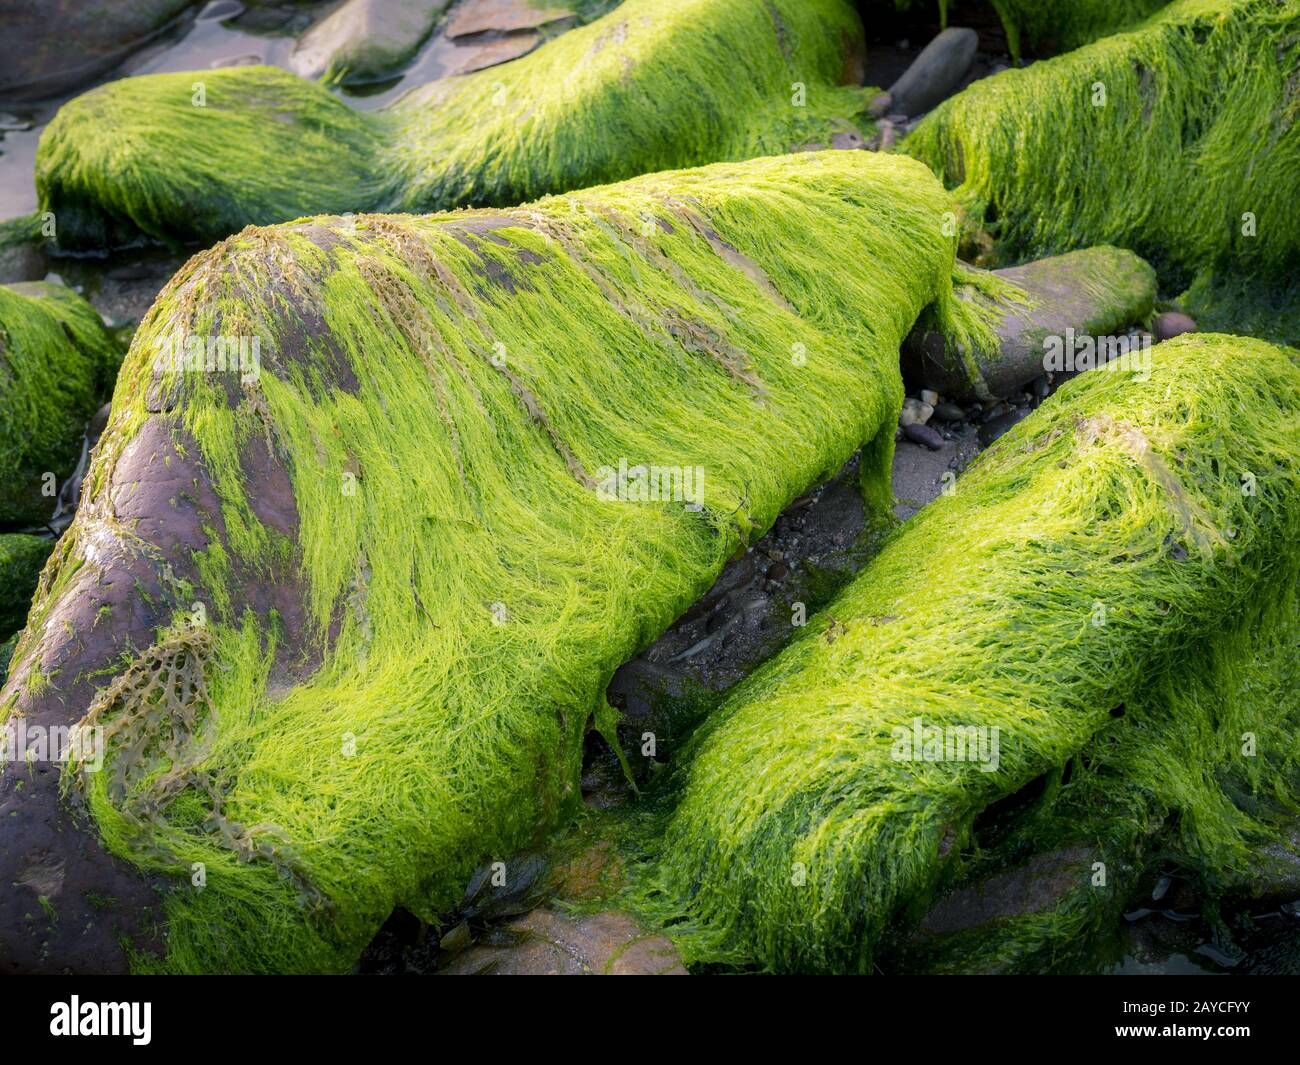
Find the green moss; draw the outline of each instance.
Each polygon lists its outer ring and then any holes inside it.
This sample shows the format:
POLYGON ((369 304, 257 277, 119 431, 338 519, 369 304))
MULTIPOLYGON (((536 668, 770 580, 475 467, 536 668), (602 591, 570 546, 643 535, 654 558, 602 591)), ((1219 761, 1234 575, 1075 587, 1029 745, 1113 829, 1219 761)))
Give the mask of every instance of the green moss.
POLYGON ((1300 155, 1294 73, 1300 63, 1298 0, 1179 0, 1132 31, 1112 36, 1063 56, 981 80, 931 113, 905 142, 905 151, 928 162, 957 191, 970 219, 989 228, 1005 258, 1031 258, 1104 242, 1130 248, 1151 261, 1173 292, 1210 267, 1257 277, 1287 276, 1296 267, 1300 219, 1292 203, 1300 155))
POLYGON ((79 461, 84 426, 106 397, 120 356, 94 308, 69 290, 42 282, 0 287, 0 526, 45 521, 54 509, 54 492, 79 461))
POLYGON ((1036 52, 1066 51, 1092 42, 1130 26, 1164 7, 1170 0, 988 0, 1003 22, 1012 56, 1019 58, 1026 49, 1036 52))
POLYGON ((162 241, 218 239, 244 227, 323 212, 382 210, 424 211, 469 205, 501 205, 657 170, 780 152, 854 126, 865 103, 861 89, 841 86, 862 41, 862 28, 848 0, 683 0, 667 6, 655 0, 628 0, 603 18, 562 35, 517 62, 424 85, 382 113, 355 113, 320 86, 267 67, 127 78, 101 87, 63 106, 41 139, 35 173, 43 207, 56 212, 62 244, 99 247, 128 240, 139 231, 162 241), (194 105, 197 84, 204 86, 203 106, 194 105))
POLYGON ((955 239, 941 233, 950 201, 924 166, 902 157, 826 151, 657 175, 507 211, 315 220, 243 233, 191 261, 163 292, 137 334, 67 547, 68 564, 82 556, 116 460, 147 419, 153 354, 161 338, 225 331, 263 335, 263 371, 234 408, 224 384, 193 373, 160 383, 179 403, 165 418, 174 436, 189 433, 222 504, 222 548, 204 553, 194 594, 208 606, 204 632, 177 621, 103 692, 92 714, 121 731, 109 744, 109 770, 84 781, 91 810, 110 850, 146 869, 183 878, 168 903, 168 970, 344 969, 397 904, 431 921, 456 903, 470 872, 486 860, 507 859, 578 806, 582 738, 613 672, 711 585, 726 560, 813 482, 832 476, 864 441, 876 440, 865 476, 875 498, 887 498, 895 418, 902 398, 897 348, 923 306, 949 303, 955 239), (240 574, 285 572, 299 582, 307 615, 287 634, 289 660, 320 647, 321 663, 299 682, 269 681, 280 628, 237 610, 240 574), (595 487, 620 462, 704 468, 703 507, 601 500, 595 487), (257 516, 241 454, 268 437, 289 469, 299 526, 289 557, 257 516), (206 697, 172 709, 185 728, 149 737, 141 710, 165 695, 150 686, 162 662, 206 683, 206 697), (207 866, 207 888, 188 888, 194 861, 207 866), (121 754, 143 737, 139 765, 121 754), (218 796, 220 817, 198 817, 218 796))
MULTIPOLYGON (((1183 337, 1157 347, 1150 377, 1106 370, 1080 375, 983 455, 948 494, 917 515, 796 643, 738 687, 698 734, 680 772, 681 799, 660 845, 650 909, 667 920, 690 958, 785 970, 870 971, 881 937, 915 919, 964 851, 979 813, 1074 758, 1112 719, 1112 710, 1141 702, 1153 679, 1194 689, 1216 668, 1204 652, 1206 641, 1227 630, 1279 618, 1275 589, 1296 584, 1300 522, 1300 365, 1284 350, 1251 340, 1203 334, 1183 337), (924 727, 1000 729, 997 762, 905 760, 898 744, 918 718, 924 727), (943 574, 939 587, 917 573, 943 574)), ((1169 796, 1207 767, 1195 758, 1178 771, 1154 758, 1140 770, 1169 796)), ((1193 730, 1209 703, 1169 724, 1174 736, 1193 730)), ((1121 764, 1137 780, 1140 735, 1121 764)), ((1223 842, 1226 831, 1206 822, 1204 839, 1223 842)))
POLYGON ((1089 856, 1074 878, 1077 885, 1050 908, 930 941, 920 936, 889 963, 905 971, 1024 972, 1097 971, 1115 960, 1119 910, 1145 904, 1134 888, 1172 870, 1191 882, 1204 914, 1212 920, 1237 896, 1251 897, 1267 864, 1267 855, 1292 837, 1300 807, 1296 798, 1300 772, 1300 597, 1292 581, 1271 588, 1269 609, 1241 624, 1227 627, 1196 647, 1204 668, 1189 672, 1180 658, 1153 672, 1122 714, 1106 724, 1065 768, 1063 779, 994 846, 972 855, 970 883, 978 883, 991 869, 1014 868, 1029 856, 1068 847, 1082 849, 1089 856), (1105 884, 1094 883, 1093 861, 1105 863, 1105 884))
POLYGON ((40 537, 18 534, 0 534, 0 638, 5 640, 23 626, 41 570, 53 547, 52 541, 40 537))

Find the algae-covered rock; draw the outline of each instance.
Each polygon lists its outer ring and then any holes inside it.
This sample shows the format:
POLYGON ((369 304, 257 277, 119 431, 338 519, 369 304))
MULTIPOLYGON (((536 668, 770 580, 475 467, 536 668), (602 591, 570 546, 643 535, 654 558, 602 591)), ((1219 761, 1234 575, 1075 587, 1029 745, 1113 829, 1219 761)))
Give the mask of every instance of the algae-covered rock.
POLYGON ((109 390, 120 356, 95 309, 65 287, 39 282, 0 286, 0 526, 45 521, 53 510, 57 490, 76 465, 80 455, 83 430, 109 390))
POLYGON ((130 240, 141 232, 160 240, 213 240, 242 228, 324 212, 379 210, 424 211, 468 205, 515 204, 534 197, 662 169, 777 153, 851 127, 863 104, 861 88, 844 85, 862 48, 862 27, 848 0, 683 0, 666 6, 655 0, 629 0, 599 20, 564 34, 510 66, 439 80, 407 94, 388 110, 365 115, 349 108, 320 86, 271 68, 253 67, 129 78, 100 87, 64 105, 44 134, 38 151, 36 177, 43 207, 56 213, 62 245, 100 247, 130 240))
POLYGON ((127 965, 119 936, 158 952, 148 932, 165 913, 166 955, 137 965, 175 970, 346 969, 396 905, 429 921, 456 905, 473 869, 517 853, 579 805, 582 738, 593 715, 608 736, 615 724, 601 697, 614 671, 709 588, 738 546, 866 442, 863 482, 877 514, 886 513, 894 426, 902 399, 897 347, 924 305, 949 302, 955 239, 942 234, 950 199, 921 163, 863 152, 825 152, 661 174, 519 208, 421 217, 318 218, 240 234, 192 260, 165 289, 135 335, 75 519, 47 573, 0 705, 31 723, 102 727, 108 748, 103 772, 62 773, 94 820, 77 828, 59 802, 56 773, 17 789, 12 774, 0 777, 0 878, 10 883, 34 848, 66 862, 57 928, 10 919, 31 907, 22 892, 0 894, 0 954, 18 969, 115 969, 127 965), (258 339, 259 361, 204 363, 209 340, 258 339), (119 899, 109 914, 93 912, 86 891, 119 899), (185 373, 165 353, 198 354, 185 373))
POLYGON ((6 641, 23 625, 41 570, 53 547, 52 541, 36 536, 17 534, 0 534, 0 641, 6 641))
POLYGON ((1168 4, 1170 0, 988 0, 1002 20, 1012 55, 1018 58, 1027 46, 1037 52, 1067 51, 1119 31, 1141 21, 1168 4))
MULTIPOLYGON (((1213 668, 1198 652, 1220 634, 1276 614, 1275 589, 1296 586, 1300 521, 1300 366, 1286 350, 1246 339, 1196 333, 1156 347, 1149 375, 1103 370, 1080 374, 979 458, 954 487, 918 515, 788 649, 738 687, 708 720, 684 763, 681 801, 661 842, 652 909, 667 918, 687 957, 788 970, 869 971, 881 939, 922 916, 927 900, 962 857, 982 811, 1063 765, 1174 666, 1186 687, 1198 685, 1213 668), (939 588, 916 577, 920 567, 944 577, 939 588)), ((1201 710, 1169 721, 1196 733, 1201 710)), ((1172 779, 1182 782, 1206 771, 1195 759, 1172 779)), ((1148 772, 1169 774, 1167 763, 1151 758, 1148 772)))
POLYGON ((1122 909, 1162 911, 1173 905, 1158 889, 1144 894, 1134 889, 1157 880, 1142 870, 1177 870, 1211 920, 1238 902, 1279 904, 1300 898, 1300 808, 1294 785, 1300 762, 1300 591, 1294 581, 1278 583, 1257 615, 1198 644, 1198 670, 1177 659, 1150 675, 1136 695, 996 833, 988 833, 968 875, 936 903, 913 934, 886 962, 892 970, 937 972, 1096 972, 1113 959, 1122 909))
POLYGON ((33 100, 56 96, 86 83, 110 69, 192 5, 195 0, 43 0, 39 4, 26 0, 0 0, 0 23, 5 29, 0 38, 0 100, 33 100))
POLYGON ((1133 30, 1105 38, 1069 54, 980 80, 936 109, 909 135, 904 150, 929 163, 958 193, 973 221, 990 229, 1004 254, 1031 258, 1098 244, 1123 245, 1150 260, 1173 285, 1215 265, 1260 277, 1293 275, 1300 246, 1300 215, 1294 209, 1295 174, 1300 171, 1300 129, 1296 128, 1295 77, 1300 61, 1300 0, 1179 0, 1133 30))
MULTIPOLYGON (((973 344, 970 339, 919 324, 902 351, 904 381, 962 400, 1009 395, 1048 370, 1072 370, 1090 368, 1121 352, 1114 333, 1150 317, 1156 296, 1155 271, 1137 255, 1119 248, 1098 246, 983 274, 972 270, 957 296, 974 304, 976 313, 989 320, 994 335, 991 343, 973 344), (1085 340, 1091 344, 1091 354, 1085 364, 1085 340), (1077 347, 1066 360, 1066 347, 1077 347)), ((1132 354, 1124 337, 1123 354, 1132 354)))
POLYGON ((295 72, 309 79, 323 78, 331 82, 354 84, 379 80, 391 75, 411 59, 452 0, 348 0, 344 4, 314 26, 298 42, 292 55, 292 66, 295 72))

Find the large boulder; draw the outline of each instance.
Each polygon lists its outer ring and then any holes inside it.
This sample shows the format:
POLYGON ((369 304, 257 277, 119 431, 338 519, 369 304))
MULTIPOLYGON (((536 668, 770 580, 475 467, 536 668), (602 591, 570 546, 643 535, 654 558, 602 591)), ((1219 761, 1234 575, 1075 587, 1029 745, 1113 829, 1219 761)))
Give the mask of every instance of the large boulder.
POLYGON ((5 28, 0 38, 0 101, 25 101, 53 97, 90 82, 110 70, 194 4, 196 0, 45 0, 37 5, 27 0, 0 0, 0 24, 5 28))
MULTIPOLYGON (((920 918, 935 890, 959 869, 986 810, 1063 767, 1096 736, 1163 677, 1201 693, 1213 689, 1217 645, 1239 655, 1252 624, 1278 626, 1278 588, 1293 601, 1300 561, 1300 471, 1292 458, 1300 444, 1300 366, 1289 351, 1244 338, 1192 333, 1157 347, 1150 373, 1082 373, 985 452, 954 486, 917 516, 787 649, 737 688, 698 733, 680 771, 681 799, 661 841, 647 909, 671 924, 686 959, 799 971, 871 971, 881 942, 920 918), (917 580, 918 566, 941 581, 917 580)), ((1208 770, 1200 726, 1214 721, 1218 704, 1200 697, 1180 709, 1137 718, 1123 735, 1147 757, 1120 764, 1175 783, 1159 793, 1181 799, 1208 770), (1163 720, 1165 758, 1151 758, 1145 724, 1163 720), (1169 770, 1190 744, 1197 754, 1183 770, 1169 770)), ((1290 744, 1278 744, 1270 786, 1284 789, 1295 743, 1294 722, 1290 744)), ((1265 701, 1257 730, 1285 723, 1286 705, 1265 701)), ((1253 773, 1249 758, 1238 758, 1234 772, 1253 773)), ((1211 826, 1201 839, 1224 839, 1221 827, 1211 826)))
POLYGON ((305 78, 347 84, 373 82, 390 76, 411 59, 449 6, 452 0, 349 0, 305 33, 295 46, 291 62, 294 71, 305 78))
MULTIPOLYGON (((1076 348, 1082 357, 1085 339, 1092 344, 1087 368, 1102 361, 1101 356, 1118 354, 1121 344, 1107 342, 1123 339, 1123 354, 1134 355, 1127 335, 1117 336, 1123 330, 1150 318, 1156 297, 1156 272, 1143 260, 1127 250, 1099 246, 990 272, 968 268, 956 296, 971 304, 970 312, 985 328, 966 335, 922 321, 912 333, 902 351, 903 374, 909 387, 925 387, 959 400, 972 400, 1011 395, 1049 370, 1074 369, 1076 348), (1066 347, 1071 347, 1069 360, 1064 359, 1066 347)), ((1145 358, 1146 350, 1137 350, 1135 356, 1145 358)))
POLYGON ((902 397, 897 348, 923 306, 949 302, 954 240, 941 232, 950 199, 924 166, 902 157, 826 151, 657 175, 524 207, 429 216, 318 218, 243 233, 192 259, 163 292, 136 333, 74 522, 49 565, 0 701, 10 720, 104 739, 103 763, 0 776, 0 882, 22 883, 58 865, 57 921, 22 921, 35 900, 26 890, 0 892, 0 957, 10 969, 347 970, 395 906, 431 922, 456 905, 473 870, 518 853, 579 806, 583 737, 591 720, 612 737, 617 716, 602 700, 613 672, 713 584, 727 559, 813 483, 833 475, 864 442, 863 487, 876 516, 887 514, 894 427, 902 397))

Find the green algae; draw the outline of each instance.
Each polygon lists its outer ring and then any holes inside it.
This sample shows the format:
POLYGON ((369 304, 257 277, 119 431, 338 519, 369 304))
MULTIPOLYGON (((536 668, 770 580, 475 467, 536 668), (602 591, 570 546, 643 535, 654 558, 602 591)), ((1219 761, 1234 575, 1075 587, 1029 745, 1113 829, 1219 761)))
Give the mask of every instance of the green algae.
POLYGON ((919 937, 890 959, 891 968, 937 972, 1097 972, 1114 949, 1120 909, 1144 904, 1133 889, 1163 871, 1174 871, 1192 886, 1211 923, 1236 899, 1255 897, 1268 870, 1261 857, 1292 845, 1300 806, 1296 799, 1300 768, 1300 597, 1293 581, 1271 589, 1268 609, 1250 621, 1217 633, 1196 647, 1205 668, 1190 672, 1177 660, 1153 674, 1120 716, 1104 726, 1057 777, 1062 781, 993 846, 969 856, 970 882, 978 884, 991 868, 1018 871, 1029 856, 1071 847, 1087 855, 1056 904, 1042 911, 982 924, 935 940, 919 937), (1104 863, 1104 883, 1097 883, 1093 862, 1104 863))
POLYGON ((53 545, 49 540, 35 536, 20 534, 0 534, 0 640, 6 641, 23 626, 38 578, 53 545))
POLYGON ((904 150, 930 164, 957 193, 972 223, 988 228, 1004 258, 1032 258, 1100 243, 1126 246, 1151 261, 1175 292, 1205 269, 1272 278, 1295 270, 1300 221, 1291 204, 1300 157, 1295 71, 1300 63, 1300 5, 1296 0, 1179 0, 1137 27, 1059 57, 981 80, 934 110, 906 140, 904 150))
POLYGON ((114 469, 145 426, 161 422, 211 480, 220 511, 186 586, 177 588, 154 646, 114 668, 88 714, 123 741, 109 744, 108 772, 73 776, 111 853, 176 883, 167 900, 169 955, 157 964, 170 971, 343 970, 396 905, 431 921, 452 907, 475 867, 516 853, 578 807, 582 742, 612 673, 710 586, 726 560, 814 482, 832 476, 864 441, 875 441, 864 477, 876 499, 887 499, 895 417, 902 398, 897 346, 925 305, 950 305, 955 239, 942 233, 950 199, 922 165, 902 157, 827 151, 658 175, 515 209, 424 217, 355 216, 246 231, 189 262, 143 321, 118 381, 112 419, 86 477, 86 495, 34 617, 47 616, 70 571, 111 528, 105 509, 114 469), (154 355, 164 337, 209 336, 217 330, 264 337, 261 376, 240 382, 238 404, 217 375, 155 370, 154 355), (705 470, 701 507, 602 500, 601 470, 624 461, 705 470), (288 470, 297 525, 289 534, 264 522, 244 458, 264 439, 288 470), (299 589, 304 613, 291 627, 238 607, 246 579, 299 589), (189 887, 195 862, 206 870, 206 887, 189 887), (204 629, 195 629, 192 601, 205 603, 204 629))
MULTIPOLYGON (((1053 52, 1070 50, 1121 30, 1150 15, 1167 4, 1170 0, 988 0, 988 6, 994 10, 1002 22, 1012 57, 1019 60, 1026 49, 1036 52, 1053 52)), ((894 0, 898 10, 927 5, 931 0, 894 0)), ((938 0, 941 22, 945 26, 949 25, 950 5, 948 0, 938 0)), ((880 0, 867 0, 860 6, 867 7, 880 0)))
POLYGON ((63 106, 42 137, 35 172, 42 205, 59 219, 59 241, 68 247, 118 245, 141 233, 162 241, 213 240, 243 228, 324 212, 437 210, 472 205, 505 205, 652 171, 778 153, 863 123, 864 91, 849 84, 862 48, 862 27, 848 0, 681 0, 667 6, 654 0, 628 0, 616 9, 507 65, 429 83, 378 114, 355 113, 322 87, 271 68, 255 67, 128 78, 100 87, 63 106))
MULTIPOLYGON (((1278 618, 1274 589, 1295 587, 1300 519, 1300 368, 1292 354, 1261 342, 1206 334, 1179 338, 1157 348, 1149 377, 1105 370, 1082 374, 984 454, 948 494, 916 516, 796 643, 738 687, 695 737, 678 773, 680 798, 641 896, 646 908, 667 923, 688 960, 796 971, 870 971, 879 943, 921 917, 927 901, 959 865, 981 812, 1078 755, 1120 708, 1205 683, 1215 669, 1203 649, 1214 635, 1278 618), (900 757, 899 734, 919 721, 927 728, 1000 730, 999 754, 991 761, 900 757), (939 587, 917 573, 943 574, 939 587)), ((1127 779, 1177 800, 1185 787, 1195 811, 1209 809, 1194 780, 1207 766, 1197 759, 1177 771, 1168 763, 1188 750, 1184 739, 1147 763, 1140 733, 1119 760, 1127 779)), ((1193 826, 1204 853, 1240 854, 1219 848, 1232 834, 1211 815, 1193 826)), ((1165 739, 1188 730, 1200 751, 1214 740, 1195 734, 1211 700, 1169 722, 1165 739)))
POLYGON ((110 389, 120 355, 93 307, 69 290, 45 282, 0 286, 0 526, 43 522, 53 512, 55 492, 78 463, 85 426, 110 389))

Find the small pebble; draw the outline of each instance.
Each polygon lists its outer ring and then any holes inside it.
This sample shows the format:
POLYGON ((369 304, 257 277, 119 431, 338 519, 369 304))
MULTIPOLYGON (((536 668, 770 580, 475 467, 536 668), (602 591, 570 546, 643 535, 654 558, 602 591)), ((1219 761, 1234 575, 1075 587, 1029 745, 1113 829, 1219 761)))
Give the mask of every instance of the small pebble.
POLYGON ((778 562, 769 567, 767 574, 767 578, 772 581, 779 582, 784 581, 789 574, 789 566, 783 562, 778 562))
POLYGON ((928 404, 933 408, 938 406, 940 399, 938 393, 933 390, 925 389, 919 393, 920 398, 924 403, 928 404))
POLYGON ((918 423, 913 423, 904 427, 904 433, 907 439, 915 443, 926 447, 933 451, 941 450, 944 445, 944 439, 937 431, 926 425, 918 423))
POLYGON ((935 406, 934 416, 941 421, 952 423, 965 421, 966 416, 965 411, 960 407, 950 402, 941 402, 935 406))
POLYGON ((1153 324, 1153 332, 1157 342, 1162 342, 1183 334, 1197 331, 1197 324, 1194 319, 1187 315, 1179 312, 1164 312, 1157 315, 1153 324))
POLYGON ((925 425, 933 413, 934 409, 932 405, 924 401, 909 397, 904 402, 899 417, 899 424, 904 427, 915 424, 925 425))
POLYGON ((889 93, 885 92, 878 95, 871 100, 867 106, 868 113, 873 117, 878 118, 884 116, 889 110, 892 105, 892 98, 889 93))

